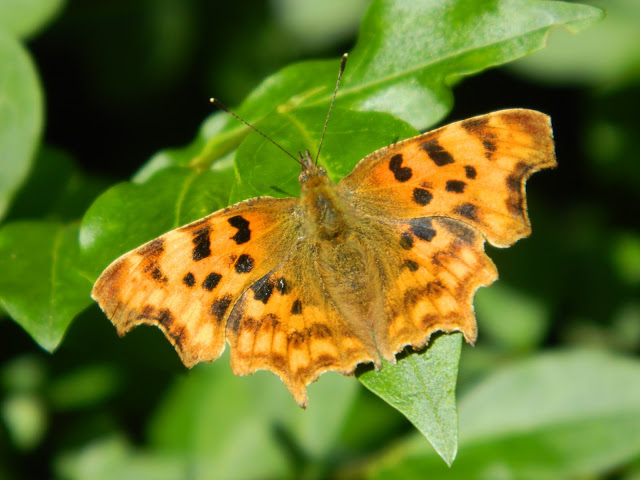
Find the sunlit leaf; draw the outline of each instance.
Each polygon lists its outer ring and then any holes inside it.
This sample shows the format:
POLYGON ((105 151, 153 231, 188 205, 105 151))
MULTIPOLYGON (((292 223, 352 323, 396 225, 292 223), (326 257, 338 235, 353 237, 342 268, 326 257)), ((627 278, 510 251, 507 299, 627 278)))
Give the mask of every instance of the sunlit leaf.
POLYGON ((32 36, 41 29, 57 15, 65 4, 65 0, 3 0, 0 4, 0 26, 12 34, 22 38, 27 38, 32 36))
POLYGON ((401 412, 411 421, 433 446, 436 451, 449 466, 456 457, 458 438, 458 429, 455 392, 459 357, 462 341, 462 335, 457 333, 437 336, 425 351, 401 356, 396 365, 385 363, 382 369, 377 372, 372 370, 358 376, 360 381, 367 387, 401 412))

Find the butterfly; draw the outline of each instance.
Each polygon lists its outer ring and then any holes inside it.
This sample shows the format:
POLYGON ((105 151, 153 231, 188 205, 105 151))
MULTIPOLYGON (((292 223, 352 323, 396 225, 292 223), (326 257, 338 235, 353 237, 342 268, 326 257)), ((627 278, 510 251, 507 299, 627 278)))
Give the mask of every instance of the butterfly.
POLYGON ((115 260, 97 279, 91 294, 121 335, 140 324, 156 325, 163 331, 187 367, 216 360, 229 342, 233 373, 246 376, 258 370, 270 370, 279 376, 300 406, 307 406, 306 386, 328 370, 352 375, 358 363, 372 363, 379 369, 382 360, 395 363, 395 355, 407 346, 421 350, 435 331, 460 331, 471 345, 476 341, 477 329, 472 304, 475 291, 497 279, 497 269, 484 251, 484 242, 503 248, 530 234, 524 184, 533 172, 556 165, 550 117, 527 109, 508 109, 460 121, 377 150, 361 160, 350 174, 335 184, 307 152, 300 155, 300 198, 259 197, 240 202, 161 236, 115 260))

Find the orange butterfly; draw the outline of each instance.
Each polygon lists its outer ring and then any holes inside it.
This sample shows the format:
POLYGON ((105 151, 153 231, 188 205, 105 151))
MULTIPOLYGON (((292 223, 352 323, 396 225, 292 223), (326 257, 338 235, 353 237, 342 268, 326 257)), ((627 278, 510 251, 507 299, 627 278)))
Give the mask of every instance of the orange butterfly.
POLYGON ((335 185, 307 153, 301 157, 300 199, 261 197, 243 201, 162 236, 118 258, 100 275, 91 294, 122 335, 139 324, 157 325, 174 346, 186 366, 219 358, 227 340, 231 349, 231 365, 235 375, 247 375, 264 368, 278 374, 301 407, 307 404, 306 386, 329 369, 351 375, 358 364, 373 362, 378 369, 382 359, 391 362, 406 345, 421 350, 435 331, 460 331, 472 345, 478 334, 471 300, 478 287, 490 285, 497 277, 496 267, 483 251, 484 240, 504 248, 530 233, 525 196, 525 180, 535 171, 556 166, 549 116, 531 110, 510 109, 472 118, 385 147, 363 158, 349 175, 335 185))

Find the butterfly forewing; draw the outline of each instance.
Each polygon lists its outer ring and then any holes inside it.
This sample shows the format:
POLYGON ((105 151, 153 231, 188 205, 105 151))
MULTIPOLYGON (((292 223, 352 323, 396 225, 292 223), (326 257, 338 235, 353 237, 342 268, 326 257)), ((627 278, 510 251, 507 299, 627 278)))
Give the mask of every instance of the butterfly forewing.
POLYGON ((296 201, 292 199, 261 198, 240 203, 190 224, 172 231, 124 255, 112 263, 102 274, 94 286, 92 296, 111 320, 121 335, 140 324, 151 324, 160 327, 175 347, 185 365, 190 366, 198 362, 216 360, 224 348, 226 319, 241 294, 277 264, 287 253, 293 241, 296 201))
POLYGON ((513 109, 500 111, 458 122, 384 148, 363 159, 349 176, 345 177, 339 185, 354 202, 384 217, 408 219, 431 216, 440 216, 459 220, 480 230, 490 243, 497 246, 508 246, 530 233, 525 196, 525 182, 530 175, 539 169, 556 166, 549 116, 531 110, 513 109))

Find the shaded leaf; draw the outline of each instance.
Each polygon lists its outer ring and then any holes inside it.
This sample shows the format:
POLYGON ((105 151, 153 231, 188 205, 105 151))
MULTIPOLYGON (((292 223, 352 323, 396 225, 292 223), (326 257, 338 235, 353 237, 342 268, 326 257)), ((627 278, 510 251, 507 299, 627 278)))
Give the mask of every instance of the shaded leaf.
POLYGON ((234 377, 230 370, 227 353, 217 363, 195 367, 188 376, 179 380, 169 393, 152 419, 150 427, 151 446, 155 451, 183 457, 191 463, 195 478, 234 478, 238 479, 265 478, 278 478, 296 472, 295 479, 304 476, 295 461, 295 457, 307 459, 310 463, 326 461, 335 448, 335 442, 357 389, 357 383, 335 374, 324 376, 323 381, 309 386, 310 405, 306 412, 300 409, 280 382, 276 382, 273 374, 263 372, 244 378, 234 377))
POLYGON ((511 350, 529 350, 539 346, 549 326, 551 313, 549 307, 540 299, 527 294, 505 284, 499 282, 490 288, 480 289, 474 300, 479 325, 485 335, 501 347, 511 350))
POLYGON ((49 222, 33 222, 17 222, 5 225, 0 231, 0 270, 3 274, 0 278, 0 304, 18 324, 28 332, 40 346, 50 351, 54 350, 60 342, 69 324, 76 315, 91 303, 89 295, 93 281, 85 271, 78 245, 78 226, 49 222))
POLYGON ((178 478, 189 478, 189 465, 180 459, 165 455, 155 455, 138 452, 121 436, 113 435, 84 443, 82 447, 59 456, 56 462, 55 469, 61 478, 76 480, 106 480, 117 478, 124 480, 172 480, 178 478))
POLYGON ((87 175, 80 171, 71 157, 66 153, 56 149, 45 146, 39 150, 29 176, 16 193, 10 209, 7 214, 7 220, 21 220, 31 218, 45 218, 49 220, 74 221, 81 216, 100 192, 106 189, 109 184, 108 180, 87 175))
POLYGON ((596 351, 579 350, 553 353, 539 356, 498 371, 467 392, 460 401, 460 447, 458 461, 449 469, 443 466, 437 457, 422 445, 417 437, 381 461, 371 478, 412 478, 417 476, 450 479, 520 478, 527 479, 567 479, 594 476, 612 469, 636 457, 640 452, 640 367, 637 361, 596 351))
POLYGON ((16 191, 27 176, 40 138, 43 120, 41 87, 30 56, 16 40, 4 31, 0 29, 0 96, 0 172, 0 220, 4 216, 16 191))

